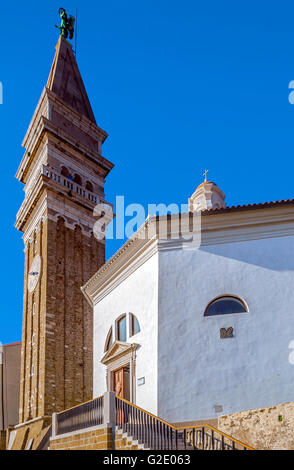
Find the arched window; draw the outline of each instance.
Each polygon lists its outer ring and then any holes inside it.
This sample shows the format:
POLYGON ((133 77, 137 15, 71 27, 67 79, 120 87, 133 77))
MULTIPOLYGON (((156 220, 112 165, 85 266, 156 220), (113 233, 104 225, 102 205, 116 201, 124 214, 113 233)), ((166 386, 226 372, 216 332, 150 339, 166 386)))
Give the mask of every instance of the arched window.
POLYGON ((91 182, 87 181, 86 184, 86 190, 91 191, 89 192, 94 192, 94 190, 93 186, 91 182))
POLYGON ((113 327, 110 328, 107 335, 104 348, 105 353, 110 349, 114 342, 114 341, 127 342, 128 337, 133 336, 141 331, 139 322, 136 316, 131 313, 127 314, 123 314, 118 317, 115 322, 113 327), (127 318, 130 321, 127 327, 127 318))
POLYGON ((212 316, 228 314, 243 313, 248 312, 248 309, 244 301, 237 297, 233 296, 223 296, 217 298, 210 302, 205 311, 204 316, 212 316))
POLYGON ((127 338, 126 323, 126 315, 124 315, 118 319, 116 323, 117 331, 117 340, 122 342, 126 342, 127 338))
POLYGON ((80 175, 76 174, 74 176, 74 182, 81 186, 82 186, 82 179, 80 175))
POLYGON ((138 320, 136 316, 132 314, 130 314, 130 336, 134 336, 136 334, 140 332, 140 325, 138 320))
POLYGON ((113 339, 112 326, 109 331, 107 336, 105 345, 104 352, 107 352, 109 350, 113 343, 113 339))
POLYGON ((61 175, 68 178, 70 175, 69 170, 64 166, 62 166, 61 169, 61 175))

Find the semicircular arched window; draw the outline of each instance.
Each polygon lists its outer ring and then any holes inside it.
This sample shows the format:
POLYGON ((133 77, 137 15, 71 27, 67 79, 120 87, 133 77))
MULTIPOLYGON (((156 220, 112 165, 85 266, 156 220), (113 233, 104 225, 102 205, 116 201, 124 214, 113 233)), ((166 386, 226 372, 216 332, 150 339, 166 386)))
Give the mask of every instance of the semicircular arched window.
POLYGON ((105 352, 107 352, 109 350, 113 343, 113 338, 112 327, 111 327, 108 333, 105 344, 104 351, 105 352))
POLYGON ((130 313, 130 336, 133 336, 140 332, 140 326, 139 322, 137 318, 134 314, 130 313))
POLYGON ((224 296, 216 299, 211 302, 208 305, 205 311, 204 316, 212 316, 228 314, 243 313, 249 312, 248 309, 244 301, 237 297, 233 296, 224 296))

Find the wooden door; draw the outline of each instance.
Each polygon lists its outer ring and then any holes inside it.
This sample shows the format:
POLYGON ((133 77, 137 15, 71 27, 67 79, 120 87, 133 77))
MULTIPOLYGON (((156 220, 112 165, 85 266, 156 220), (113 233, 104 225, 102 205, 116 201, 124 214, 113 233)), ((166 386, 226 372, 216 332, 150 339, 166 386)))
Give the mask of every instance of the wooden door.
POLYGON ((121 398, 124 398, 124 368, 122 368, 114 372, 114 390, 117 396, 121 398))

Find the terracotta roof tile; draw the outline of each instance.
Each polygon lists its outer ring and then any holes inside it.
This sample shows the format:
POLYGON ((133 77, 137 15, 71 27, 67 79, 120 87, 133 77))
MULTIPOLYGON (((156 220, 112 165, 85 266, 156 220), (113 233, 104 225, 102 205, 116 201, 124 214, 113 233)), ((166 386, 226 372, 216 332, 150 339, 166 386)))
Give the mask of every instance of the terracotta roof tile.
POLYGON ((229 212, 237 211, 250 210, 259 209, 277 206, 288 205, 294 205, 294 199, 287 199, 289 200, 269 201, 271 202, 257 203, 249 204, 245 205, 229 206, 225 208, 219 209, 209 209, 202 212, 202 214, 207 215, 218 213, 229 212))

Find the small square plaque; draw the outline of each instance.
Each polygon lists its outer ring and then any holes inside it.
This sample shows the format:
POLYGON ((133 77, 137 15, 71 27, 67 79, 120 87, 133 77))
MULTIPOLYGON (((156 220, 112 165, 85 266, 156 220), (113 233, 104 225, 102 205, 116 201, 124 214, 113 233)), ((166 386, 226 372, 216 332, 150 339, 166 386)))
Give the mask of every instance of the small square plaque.
POLYGON ((140 377, 142 378, 138 378, 137 382, 138 386, 141 386, 145 384, 145 377, 140 377))
POLYGON ((233 327, 228 327, 230 328, 221 328, 220 331, 220 338, 223 339, 228 338, 232 338, 233 336, 233 327))
POLYGON ((215 405, 214 408, 215 413, 219 413, 223 412, 223 406, 221 405, 215 405))

